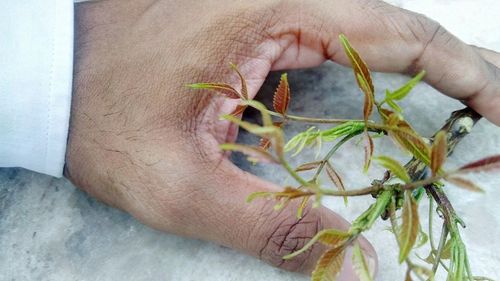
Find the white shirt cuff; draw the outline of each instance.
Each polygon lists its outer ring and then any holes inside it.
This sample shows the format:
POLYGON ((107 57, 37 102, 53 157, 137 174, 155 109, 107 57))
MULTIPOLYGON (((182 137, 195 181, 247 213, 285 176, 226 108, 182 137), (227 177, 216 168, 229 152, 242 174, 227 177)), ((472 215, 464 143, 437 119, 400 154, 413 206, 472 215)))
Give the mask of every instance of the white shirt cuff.
POLYGON ((0 167, 21 167, 58 177, 62 175, 64 163, 68 131, 71 101, 73 58, 74 3, 70 0, 1 0, 0 5, 0 167))

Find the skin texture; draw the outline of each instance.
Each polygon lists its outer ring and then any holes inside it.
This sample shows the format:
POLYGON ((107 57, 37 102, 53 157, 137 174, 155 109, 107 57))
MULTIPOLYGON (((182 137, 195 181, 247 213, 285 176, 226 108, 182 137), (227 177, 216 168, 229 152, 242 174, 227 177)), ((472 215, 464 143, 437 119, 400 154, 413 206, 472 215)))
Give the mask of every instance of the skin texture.
MULTIPOLYGON (((254 97, 269 71, 316 66, 327 60, 349 65, 338 41, 338 33, 344 33, 374 71, 398 72, 410 74, 426 69, 428 83, 450 96, 463 100, 492 122, 500 125, 500 56, 495 52, 464 44, 435 22, 423 16, 376 1, 331 0, 325 1, 226 1, 108 0, 76 4, 76 26, 74 90, 65 175, 77 186, 104 202, 128 212, 144 223, 160 230, 214 242, 248 253, 287 270, 310 273, 324 248, 319 245, 292 260, 284 261, 280 257, 300 248, 319 230, 332 227, 344 229, 349 225, 343 218, 324 208, 307 208, 302 219, 295 219, 296 203, 278 211, 272 209, 274 202, 258 200, 249 205, 243 202, 252 191, 279 190, 277 186, 236 168, 218 148, 218 144, 235 140, 237 128, 217 117, 233 110, 237 104, 215 96, 189 90, 183 85, 195 82, 231 82, 238 88, 238 80, 228 67, 229 62, 236 63, 248 81, 250 96, 254 97)), ((361 245, 374 271, 376 267, 376 254, 368 242, 362 238, 361 245)), ((340 280, 356 280, 347 258, 340 280)))

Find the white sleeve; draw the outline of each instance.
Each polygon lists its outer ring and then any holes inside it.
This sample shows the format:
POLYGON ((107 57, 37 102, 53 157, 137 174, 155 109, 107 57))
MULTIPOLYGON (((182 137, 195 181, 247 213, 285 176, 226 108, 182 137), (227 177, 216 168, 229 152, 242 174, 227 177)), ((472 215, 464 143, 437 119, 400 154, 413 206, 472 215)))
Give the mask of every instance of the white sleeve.
POLYGON ((73 19, 74 5, 72 0, 0 0, 0 167, 21 167, 58 177, 62 176, 67 139, 71 100, 73 61, 73 36, 74 24, 73 19))

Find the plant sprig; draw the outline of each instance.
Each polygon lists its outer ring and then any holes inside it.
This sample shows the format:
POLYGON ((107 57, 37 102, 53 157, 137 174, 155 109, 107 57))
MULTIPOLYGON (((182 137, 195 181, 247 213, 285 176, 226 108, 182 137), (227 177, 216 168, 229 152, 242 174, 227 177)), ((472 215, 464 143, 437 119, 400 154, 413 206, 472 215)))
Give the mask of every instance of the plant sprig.
POLYGON ((318 233, 301 249, 282 258, 287 259, 293 258, 303 253, 315 243, 321 242, 329 247, 320 259, 312 275, 312 281, 331 281, 336 279, 343 263, 344 253, 348 246, 353 246, 353 267, 361 280, 373 280, 368 272, 362 251, 356 241, 362 233, 369 230, 378 219, 389 220, 399 248, 398 262, 407 264, 405 280, 434 280, 436 272, 440 267, 447 272, 447 281, 478 280, 490 280, 486 278, 473 276, 465 245, 460 235, 460 227, 465 223, 459 218, 445 192, 444 181, 469 191, 483 192, 478 185, 466 178, 466 174, 484 171, 500 170, 500 155, 485 158, 468 164, 454 170, 444 170, 444 164, 462 138, 466 136, 481 116, 471 109, 467 108, 454 112, 439 131, 429 140, 419 135, 404 118, 403 109, 396 103, 405 98, 425 75, 425 70, 419 73, 404 85, 394 91, 386 90, 382 101, 377 101, 371 75, 367 65, 344 35, 340 35, 340 41, 351 63, 356 81, 365 98, 363 108, 363 119, 359 120, 309 117, 290 115, 288 109, 292 97, 287 75, 282 75, 273 99, 273 110, 268 109, 260 102, 249 100, 245 79, 234 64, 230 65, 241 80, 241 90, 237 91, 233 86, 225 83, 199 83, 187 85, 192 88, 212 90, 226 98, 239 99, 240 103, 232 113, 221 117, 238 125, 249 132, 261 137, 259 145, 221 144, 221 149, 241 152, 248 155, 249 161, 278 164, 297 182, 297 186, 286 186, 281 192, 259 192, 249 195, 248 202, 264 197, 276 199, 276 209, 282 208, 292 200, 302 200, 296 214, 300 218, 309 200, 314 197, 313 207, 320 205, 323 196, 342 196, 347 206, 347 197, 372 195, 376 200, 353 221, 348 231, 325 229, 318 233), (382 180, 373 180, 371 185, 360 188, 346 188, 340 174, 330 162, 341 146, 360 135, 364 141, 365 158, 363 166, 366 172, 373 161, 387 169, 382 180), (396 146, 413 158, 404 165, 388 155, 375 155, 374 135, 390 137, 396 146), (294 169, 287 160, 287 154, 297 155, 307 148, 315 145, 319 148, 326 143, 334 142, 328 153, 319 160, 303 163, 294 169), (313 124, 332 124, 330 128, 321 130, 313 126, 285 141, 283 130, 288 122, 303 122, 313 124), (430 201, 428 228, 428 237, 422 229, 418 207, 425 193, 430 201), (411 260, 412 250, 428 242, 431 250, 427 258, 423 259, 430 267, 419 265, 411 260), (255 124, 244 121, 237 117, 248 107, 256 108, 262 116, 262 124, 255 124), (438 247, 434 242, 432 216, 435 211, 444 219, 438 247), (318 180, 321 175, 326 175, 334 186, 325 186, 318 180), (312 178, 305 178, 300 174, 305 171, 314 171, 312 178), (372 115, 377 111, 381 122, 372 121, 372 115))

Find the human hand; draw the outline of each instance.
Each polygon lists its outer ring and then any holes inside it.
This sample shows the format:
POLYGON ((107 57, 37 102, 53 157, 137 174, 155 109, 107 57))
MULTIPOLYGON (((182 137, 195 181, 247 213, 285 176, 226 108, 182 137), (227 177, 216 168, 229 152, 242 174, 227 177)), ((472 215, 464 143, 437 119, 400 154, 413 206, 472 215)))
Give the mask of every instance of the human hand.
MULTIPOLYGON (((291 260, 283 261, 281 257, 302 247, 321 228, 348 228, 347 222, 339 216, 324 208, 307 208, 302 219, 297 222, 295 215, 296 204, 291 204, 279 212, 272 209, 274 202, 257 201, 247 205, 244 200, 251 192, 282 189, 238 169, 219 151, 218 144, 234 141, 237 133, 236 127, 218 118, 221 114, 231 112, 236 105, 233 101, 189 91, 184 84, 204 81, 239 82, 227 66, 229 62, 237 63, 248 82, 249 96, 254 97, 270 70, 316 66, 329 59, 348 65, 337 39, 339 33, 344 33, 374 71, 413 73, 425 68, 429 83, 449 95, 464 100, 491 121, 500 124, 500 87, 499 54, 466 45, 448 33, 436 23, 422 16, 376 1, 227 1, 107 0, 77 4, 74 91, 70 132, 65 173, 75 184, 104 202, 125 210, 152 227, 177 234, 211 241, 246 252, 287 270, 310 272, 323 249, 319 245, 291 260)), ((376 256, 372 247, 364 239, 361 244, 374 269, 376 265, 376 256)), ((349 258, 340 280, 354 280, 349 258)))

